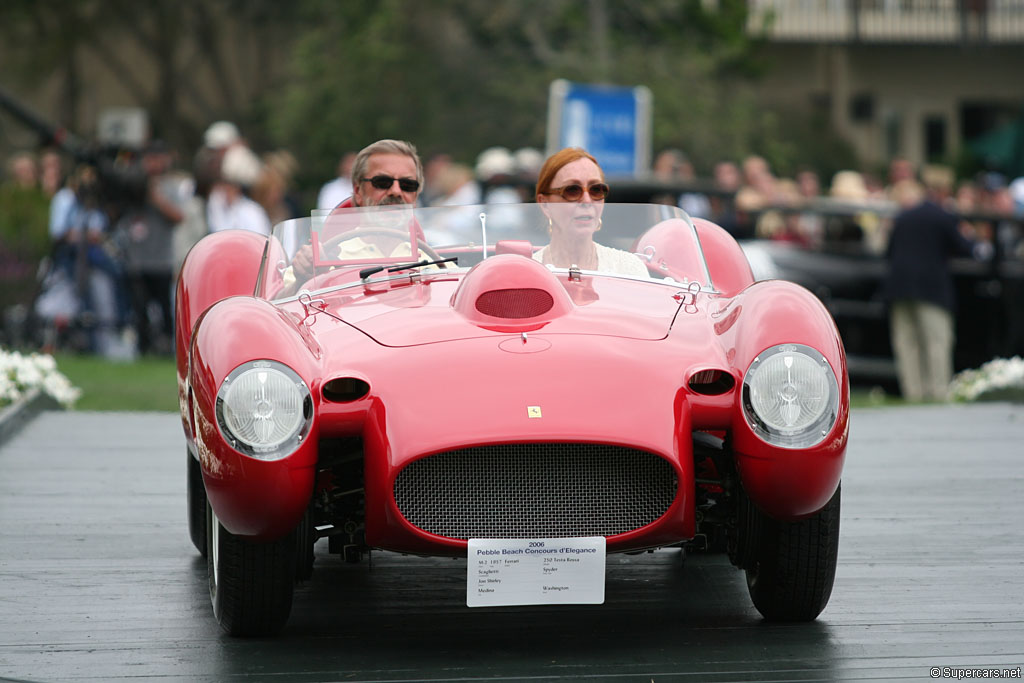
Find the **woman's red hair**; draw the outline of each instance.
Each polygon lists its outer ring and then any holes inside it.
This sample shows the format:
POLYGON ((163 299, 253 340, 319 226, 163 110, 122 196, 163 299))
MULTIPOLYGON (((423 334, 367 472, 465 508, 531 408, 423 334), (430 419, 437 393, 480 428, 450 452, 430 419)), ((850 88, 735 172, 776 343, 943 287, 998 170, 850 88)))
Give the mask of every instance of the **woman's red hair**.
POLYGON ((605 180, 603 171, 595 158, 580 147, 569 147, 552 154, 544 163, 539 173, 536 189, 535 199, 541 195, 547 194, 551 190, 553 179, 560 169, 568 164, 581 159, 587 159, 593 162, 600 172, 602 181, 605 180))

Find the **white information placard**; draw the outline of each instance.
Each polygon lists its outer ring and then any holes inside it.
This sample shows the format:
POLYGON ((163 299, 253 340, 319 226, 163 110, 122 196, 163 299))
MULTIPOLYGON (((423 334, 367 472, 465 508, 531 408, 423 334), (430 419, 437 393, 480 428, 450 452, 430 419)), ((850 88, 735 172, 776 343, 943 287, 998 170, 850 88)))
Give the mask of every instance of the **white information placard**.
POLYGON ((553 604, 602 604, 604 599, 606 543, 604 536, 595 537, 540 539, 468 539, 467 606, 472 607, 553 604))

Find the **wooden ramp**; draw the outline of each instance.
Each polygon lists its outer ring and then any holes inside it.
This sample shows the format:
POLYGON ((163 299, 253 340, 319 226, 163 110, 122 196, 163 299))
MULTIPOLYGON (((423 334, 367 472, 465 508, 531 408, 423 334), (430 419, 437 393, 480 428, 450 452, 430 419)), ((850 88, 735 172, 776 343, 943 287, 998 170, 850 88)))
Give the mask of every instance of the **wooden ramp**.
POLYGON ((750 603, 742 575, 720 557, 692 555, 682 562, 678 550, 609 558, 604 606, 468 609, 465 605, 465 562, 374 553, 371 564, 348 565, 319 553, 313 578, 298 589, 287 631, 276 639, 236 640, 223 635, 213 618, 207 592, 205 563, 189 544, 185 523, 185 448, 176 414, 43 413, 0 448, 0 679, 32 681, 314 681, 499 680, 774 681, 933 680, 932 667, 993 669, 1020 677, 1024 653, 1024 407, 1002 404, 862 410, 854 413, 844 484, 840 563, 832 600, 816 623, 777 626, 762 622, 750 603))

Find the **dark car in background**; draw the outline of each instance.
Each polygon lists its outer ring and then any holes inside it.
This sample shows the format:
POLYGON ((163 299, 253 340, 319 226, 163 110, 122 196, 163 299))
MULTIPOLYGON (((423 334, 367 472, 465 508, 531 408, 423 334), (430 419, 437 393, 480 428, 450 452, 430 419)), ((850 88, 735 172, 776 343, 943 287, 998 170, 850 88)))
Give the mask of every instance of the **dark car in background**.
MULTIPOLYGON (((796 282, 816 294, 831 312, 844 342, 852 385, 881 386, 894 393, 898 389, 889 333, 888 310, 880 292, 887 268, 884 253, 884 235, 897 207, 889 202, 858 204, 823 198, 800 206, 768 207, 757 213, 728 212, 727 220, 717 220, 740 241, 757 279, 782 279, 796 282), (825 230, 826 239, 813 249, 793 241, 759 238, 756 228, 760 219, 767 213, 816 215, 824 224, 845 225, 854 217, 868 214, 880 232, 875 239, 853 239, 843 230, 825 230)), ((954 371, 977 367, 994 358, 1024 355, 1024 217, 969 215, 963 219, 990 227, 993 239, 983 259, 958 258, 950 261, 957 299, 954 371)), ((686 192, 700 192, 719 199, 719 204, 731 207, 732 194, 719 192, 707 185, 680 187, 646 181, 617 180, 611 183, 613 189, 608 201, 634 202, 647 201, 654 197, 677 197, 686 192)))
MULTIPOLYGON (((847 351, 851 381, 858 384, 878 384, 895 391, 895 370, 890 343, 887 307, 881 296, 881 288, 886 272, 885 257, 865 251, 831 247, 827 244, 820 249, 807 249, 789 243, 753 239, 742 242, 757 277, 791 280, 811 290, 823 301, 835 320, 847 351)), ((958 302, 954 367, 956 371, 979 366, 995 357, 1007 357, 1024 354, 1024 340, 1021 333, 1024 322, 1024 261, 1009 259, 975 260, 961 258, 950 261, 958 302)))

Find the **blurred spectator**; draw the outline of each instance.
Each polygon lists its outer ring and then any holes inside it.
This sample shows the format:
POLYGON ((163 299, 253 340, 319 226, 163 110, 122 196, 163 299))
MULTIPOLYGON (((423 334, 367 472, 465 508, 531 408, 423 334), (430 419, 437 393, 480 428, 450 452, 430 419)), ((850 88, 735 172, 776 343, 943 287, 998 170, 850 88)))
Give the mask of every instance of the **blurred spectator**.
POLYGON ((878 213, 869 206, 870 196, 862 174, 852 170, 841 170, 834 175, 829 190, 829 196, 843 205, 844 214, 830 217, 826 221, 826 242, 842 249, 848 249, 855 245, 866 245, 872 252, 880 253, 884 248, 884 234, 878 213))
POLYGON ((203 143, 193 156, 193 190, 182 208, 183 218, 175 230, 173 238, 174 274, 178 273, 189 250, 203 237, 211 232, 209 220, 209 197, 220 181, 223 158, 230 146, 243 144, 239 131, 233 123, 226 121, 217 121, 210 125, 204 133, 203 143))
POLYGON ((885 196, 890 199, 896 201, 892 194, 897 185, 904 181, 916 179, 916 174, 912 163, 907 159, 900 157, 895 157, 889 161, 887 183, 884 190, 885 196))
POLYGON ((419 201, 422 206, 434 206, 443 194, 441 178, 453 162, 449 154, 445 153, 435 153, 428 157, 424 164, 424 184, 419 195, 419 201))
MULTIPOLYGON (((825 222, 823 215, 816 211, 809 210, 798 213, 798 231, 802 235, 804 243, 811 248, 819 248, 824 244, 825 222)), ((820 178, 818 172, 809 168, 799 170, 796 177, 797 193, 797 206, 806 207, 818 200, 821 193, 820 178)))
POLYGON ((801 232, 799 228, 799 215, 794 212, 785 210, 785 207, 796 206, 799 202, 799 192, 796 182, 788 179, 778 179, 775 184, 775 200, 773 205, 780 208, 770 208, 758 214, 755 226, 755 236, 764 239, 788 242, 803 247, 809 246, 809 242, 801 232))
POLYGON ((0 312, 3 316, 4 327, 10 336, 20 336, 36 287, 36 275, 39 265, 49 249, 47 221, 50 200, 40 187, 36 159, 30 152, 14 154, 8 161, 6 178, 0 184, 0 312))
POLYGON ((802 247, 809 247, 810 244, 805 235, 802 234, 799 228, 799 215, 773 209, 764 212, 758 218, 755 230, 755 237, 789 243, 802 247))
POLYGON ((247 193, 258 180, 262 169, 262 162, 245 144, 237 143, 228 147, 221 162, 219 178, 211 191, 207 208, 207 218, 210 232, 231 229, 245 229, 266 235, 270 233, 271 227, 270 220, 262 206, 250 198, 247 193))
MULTIPOLYGON (((693 165, 685 154, 677 149, 666 149, 658 155, 652 168, 654 178, 660 181, 674 185, 681 186, 693 185, 696 180, 696 175, 693 165)), ((702 193, 686 191, 670 198, 667 203, 680 207, 689 215, 693 217, 707 218, 711 217, 711 206, 708 197, 702 193)))
POLYGON ((776 180, 771 171, 769 164, 763 157, 752 155, 745 158, 742 163, 742 183, 736 195, 736 204, 737 210, 745 212, 755 212, 777 203, 777 195, 776 180))
POLYGON ((1000 190, 1008 185, 1006 176, 1000 172, 992 171, 981 173, 980 183, 984 191, 991 193, 1000 190))
POLYGON ((39 185, 39 171, 35 157, 30 153, 24 152, 12 156, 8 162, 7 169, 7 173, 8 177, 4 184, 10 184, 19 188, 37 188, 39 185))
POLYGON ((514 184, 514 179, 516 172, 516 163, 512 154, 507 148, 498 146, 486 149, 478 155, 475 170, 476 178, 482 184, 483 202, 488 204, 503 203, 517 203, 521 201, 521 196, 514 184))
POLYGON ((170 353, 172 349, 173 317, 171 298, 174 264, 173 233, 185 217, 184 209, 193 190, 193 182, 186 176, 172 170, 173 154, 161 141, 154 141, 143 151, 141 160, 146 182, 146 196, 139 206, 128 207, 117 221, 117 233, 124 252, 124 271, 129 290, 138 351, 142 353, 170 353))
POLYGON ((224 150, 233 145, 242 142, 241 135, 236 125, 228 121, 217 121, 210 125, 204 133, 203 143, 205 147, 215 150, 224 150))
MULTIPOLYGON (((52 265, 42 284, 42 292, 35 302, 35 313, 55 331, 80 320, 88 331, 88 345, 90 350, 108 357, 122 357, 124 352, 118 332, 126 317, 122 268, 113 255, 114 249, 108 237, 109 219, 99 205, 99 180, 95 167, 81 165, 74 171, 67 184, 54 195, 50 205, 49 233, 52 241, 52 265)), ((44 345, 56 343, 51 337, 44 345)))
POLYGON ((515 151, 513 155, 515 166, 515 184, 519 197, 517 201, 521 203, 527 203, 533 201, 535 194, 534 190, 536 179, 545 160, 544 154, 534 147, 524 147, 515 151))
POLYGON ((994 240, 998 245, 1002 257, 1018 258, 1022 257, 1022 231, 1020 221, 1013 218, 1015 211, 1015 203, 1009 187, 1004 185, 990 193, 988 210, 994 217, 993 221, 995 225, 991 229, 994 240))
POLYGON ((99 208, 99 194, 98 177, 93 167, 81 165, 70 176, 66 185, 55 194, 50 204, 49 233, 53 246, 54 261, 57 268, 63 270, 74 280, 77 245, 84 240, 84 233, 88 233, 90 238, 97 239, 107 228, 107 217, 99 208))
POLYGON ((1009 257, 1024 260, 1024 208, 1024 175, 1011 182, 1007 190, 1007 207, 1016 220, 1012 221, 1005 221, 1000 225, 1006 225, 1005 229, 1001 230, 998 237, 1003 249, 1003 254, 1009 257))
POLYGON ((923 200, 925 195, 924 189, 915 179, 909 178, 896 183, 891 189, 892 200, 896 205, 899 210, 905 210, 917 205, 923 200))
POLYGON ((322 186, 318 195, 316 209, 329 210, 334 208, 353 195, 353 186, 351 177, 352 167, 356 157, 356 152, 348 151, 343 154, 338 163, 337 170, 337 177, 322 186))
POLYGON ((207 202, 212 188, 219 176, 220 154, 215 150, 203 145, 196 153, 193 159, 192 193, 188 195, 182 210, 183 218, 174 231, 172 243, 174 263, 173 274, 178 274, 189 250, 209 232, 207 220, 207 202))
MULTIPOLYGON (((996 235, 1003 257, 1024 261, 1024 197, 1024 175, 1012 181, 1008 188, 1008 197, 1013 203, 1014 222, 1006 221, 1007 229, 1001 231, 996 235)), ((1024 316, 1020 315, 1020 303, 1024 298, 1024 283, 1019 279, 1007 278, 1004 282, 1004 300, 1007 310, 1004 316, 1008 322, 1007 337, 1004 353, 1008 356, 1019 354, 1024 347, 1024 316)))
POLYGON ((741 229, 735 203, 735 194, 739 189, 741 182, 739 170, 735 163, 728 161, 719 161, 714 168, 714 184, 717 192, 709 197, 711 213, 711 220, 734 236, 740 236, 741 229))
POLYGON ((684 161, 684 155, 677 149, 669 148, 658 153, 652 163, 652 175, 655 180, 665 183, 674 183, 680 176, 680 168, 684 161))
POLYGON ((300 216, 302 212, 297 201, 291 192, 292 180, 298 165, 293 155, 285 149, 263 154, 261 172, 252 190, 252 198, 263 207, 272 225, 300 216))
POLYGON ((433 206, 455 206, 479 204, 482 198, 481 188, 474 178, 473 172, 466 164, 452 163, 443 169, 437 181, 440 194, 435 199, 433 206))
MULTIPOLYGON (((272 227, 283 222, 304 215, 299 202, 291 190, 293 177, 298 168, 298 162, 288 150, 280 150, 264 154, 261 173, 252 191, 252 198, 264 209, 272 227)), ((299 246, 297 242, 298 236, 294 225, 282 226, 278 235, 289 258, 294 255, 299 246)), ((349 198, 350 194, 340 200, 339 204, 349 198)))
POLYGON ((49 149, 40 154, 40 187, 47 197, 51 198, 60 190, 63 185, 65 180, 63 162, 59 152, 49 149))
POLYGON ((869 194, 863 176, 859 172, 850 170, 841 170, 834 175, 829 190, 829 195, 836 199, 852 203, 862 202, 868 198, 869 194))
POLYGON ((1009 188, 1010 195, 1014 202, 1014 215, 1024 219, 1024 176, 1016 178, 1010 185, 1009 188))
POLYGON ((954 200, 958 213, 969 216, 979 213, 979 194, 977 185, 971 181, 962 181, 957 187, 954 200))
POLYGON ((884 201, 887 197, 885 184, 875 175, 870 173, 861 173, 870 199, 875 200, 880 200, 884 201))
POLYGON ((819 174, 815 170, 808 168, 801 168, 796 175, 796 180, 799 196, 805 203, 816 199, 821 193, 820 179, 819 174))
POLYGON ((775 183, 775 204, 781 206, 787 207, 798 206, 801 202, 800 188, 795 180, 788 178, 778 178, 775 183))
POLYGON ((955 195, 952 199, 952 209, 960 218, 960 232, 968 237, 991 245, 994 232, 991 222, 981 217, 981 208, 979 204, 979 194, 977 185, 970 181, 963 181, 957 187, 955 195))
POLYGON ((928 194, 926 199, 897 214, 886 253, 889 269, 883 288, 883 296, 889 305, 892 342, 901 392, 908 401, 945 401, 952 372, 954 338, 955 292, 948 262, 955 255, 971 256, 975 245, 958 232, 958 218, 943 208, 952 186, 952 174, 943 168, 926 168, 922 174, 928 194))
MULTIPOLYGON (((651 170, 651 178, 656 182, 666 186, 666 189, 672 188, 680 182, 680 167, 682 163, 682 153, 675 149, 665 149, 658 153, 653 160, 651 170)), ((664 191, 652 196, 650 201, 657 204, 676 205, 678 195, 673 191, 664 191)))

